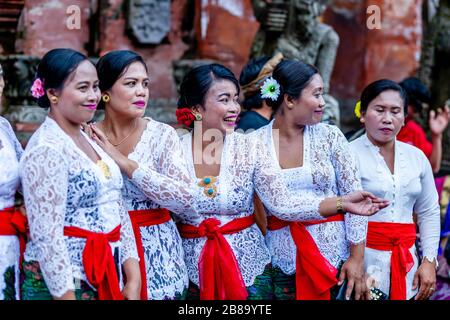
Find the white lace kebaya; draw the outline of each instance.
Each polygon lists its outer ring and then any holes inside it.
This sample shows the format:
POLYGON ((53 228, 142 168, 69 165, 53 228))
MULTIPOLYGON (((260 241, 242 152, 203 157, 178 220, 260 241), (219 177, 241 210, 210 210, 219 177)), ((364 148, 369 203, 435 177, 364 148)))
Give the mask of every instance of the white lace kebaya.
MULTIPOLYGON (((177 294, 181 294, 188 286, 188 278, 181 238, 174 221, 170 221, 152 226, 140 227, 144 252, 147 280, 147 297, 152 300, 171 299, 175 298, 177 294)), ((190 182, 179 139, 174 129, 168 125, 146 118, 149 121, 139 141, 132 152, 127 157, 138 163, 140 167, 150 168, 177 181, 183 181, 190 182)), ((144 188, 150 193, 148 197, 132 180, 124 176, 124 187, 122 192, 126 207, 129 211, 134 210, 165 208, 171 210, 177 210, 179 206, 178 201, 164 198, 164 193, 152 195, 148 188, 144 188)), ((182 210, 179 215, 186 214, 182 210)))
MULTIPOLYGON (((23 150, 14 133, 8 121, 0 116, 0 211, 3 209, 13 207, 16 192, 19 188, 20 184, 19 169, 19 161, 23 150)), ((9 271, 14 273, 15 285, 15 299, 19 300, 19 267, 20 247, 18 237, 13 235, 0 235, 0 300, 4 300, 4 289, 6 288, 5 277, 5 272, 9 271)))
MULTIPOLYGON (((362 189, 356 161, 350 151, 348 142, 337 127, 319 123, 312 126, 305 126, 303 142, 304 147, 303 154, 303 166, 294 168, 281 169, 276 152, 273 137, 273 120, 268 125, 259 129, 252 134, 265 143, 271 154, 271 160, 281 171, 281 176, 291 191, 303 195, 305 199, 318 197, 325 198, 345 195, 362 189)), ((336 269, 341 262, 348 258, 350 244, 359 244, 365 242, 367 229, 367 217, 346 213, 343 221, 338 221, 308 226, 306 228, 314 240, 320 252, 336 269)), ((273 231, 268 230, 266 237, 266 242, 272 256, 272 265, 278 267, 286 274, 290 275, 296 273, 296 247, 291 234, 289 226, 273 231)), ((267 216, 274 215, 270 208, 266 208, 267 216)))
MULTIPOLYGON (((214 218, 218 219, 223 225, 235 219, 249 216, 253 214, 253 195, 255 190, 262 201, 279 219, 294 221, 299 220, 318 220, 323 219, 318 210, 322 197, 301 197, 288 191, 280 176, 279 170, 274 166, 267 149, 262 142, 250 136, 234 132, 225 137, 220 164, 220 172, 215 183, 217 194, 213 197, 209 197, 201 186, 193 185, 197 190, 197 209, 203 220, 214 218)), ((246 287, 251 286, 258 275, 262 274, 265 268, 270 261, 270 255, 261 232, 257 225, 255 224, 248 228, 236 233, 223 235, 232 249, 237 261, 246 287)), ((198 286, 199 280, 198 260, 205 243, 206 238, 195 238, 193 239, 183 239, 183 244, 189 279, 198 286)), ((189 173, 196 182, 203 180, 196 177, 193 161, 192 146, 192 132, 181 137, 184 153, 187 158, 189 173)), ((182 223, 192 224, 186 220, 182 223)), ((194 226, 200 225, 197 221, 194 226)))
POLYGON ((75 278, 87 281, 83 266, 82 255, 86 239, 64 236, 64 227, 72 226, 98 233, 108 233, 121 224, 120 241, 110 243, 116 262, 120 267, 129 257, 139 260, 129 216, 123 205, 121 190, 123 183, 119 168, 109 156, 83 133, 96 152, 109 168, 110 178, 106 177, 100 167, 89 158, 58 125, 52 118, 48 117, 31 138, 20 162, 20 169, 30 229, 31 240, 26 246, 25 261, 38 261, 43 274, 46 285, 53 296, 59 297, 69 290, 75 290, 75 278))
MULTIPOLYGON (((440 233, 440 211, 437 192, 434 181, 431 167, 429 161, 421 150, 415 147, 395 140, 395 151, 394 174, 391 173, 378 148, 369 139, 366 134, 354 141, 350 145, 359 162, 363 188, 379 197, 384 198, 390 201, 390 205, 369 218, 369 222, 384 222, 413 224, 413 213, 417 213, 417 218, 423 255, 430 261, 436 259, 438 249, 440 233)), ((378 288, 386 294, 390 293, 390 281, 391 251, 381 251, 370 248, 365 248, 365 270, 378 282, 378 288)), ((414 245, 409 249, 414 260, 414 265, 406 275, 406 299, 411 299, 418 291, 412 289, 413 278, 419 264, 416 247, 414 245)))

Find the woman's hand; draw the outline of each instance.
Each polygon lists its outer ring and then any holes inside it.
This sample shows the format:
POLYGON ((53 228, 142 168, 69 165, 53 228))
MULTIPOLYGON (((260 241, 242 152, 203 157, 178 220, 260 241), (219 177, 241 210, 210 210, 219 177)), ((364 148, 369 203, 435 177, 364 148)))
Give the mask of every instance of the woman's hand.
POLYGON ((365 299, 367 292, 367 288, 365 283, 364 272, 364 263, 363 259, 355 257, 350 256, 347 260, 342 267, 340 274, 339 279, 338 285, 342 285, 345 279, 347 279, 347 286, 345 296, 347 301, 349 300, 354 289, 355 292, 355 300, 365 299))
POLYGON ((378 198, 371 193, 366 191, 357 191, 350 194, 346 195, 342 197, 343 203, 343 211, 358 215, 366 216, 370 216, 376 213, 389 205, 389 201, 382 199, 378 198))
POLYGON ((93 130, 91 129, 91 125, 95 125, 95 123, 90 124, 84 123, 81 124, 81 129, 87 134, 89 138, 93 139, 93 130))
POLYGON ((141 283, 141 279, 139 266, 139 262, 136 259, 130 258, 123 263, 123 268, 125 275, 126 280, 124 288, 122 292, 123 295, 126 300, 140 300, 141 283))
POLYGON ((119 159, 124 156, 109 142, 102 130, 98 128, 95 124, 90 124, 89 127, 91 131, 90 132, 90 136, 107 154, 117 162, 117 159, 119 159))
POLYGON ((102 130, 95 126, 96 125, 91 124, 90 126, 93 132, 92 139, 105 151, 117 164, 124 173, 130 178, 132 178, 132 173, 139 167, 135 161, 129 159, 125 156, 110 143, 106 136, 102 131, 102 130))
POLYGON ((446 128, 449 122, 450 118, 450 111, 448 106, 445 106, 443 110, 438 108, 437 112, 433 110, 430 111, 429 121, 429 125, 431 133, 434 136, 438 136, 442 134, 446 128))
POLYGON ((75 292, 73 290, 69 290, 60 297, 53 296, 53 300, 76 300, 75 292))
POLYGON ((124 287, 122 293, 126 301, 127 300, 140 300, 140 296, 141 284, 139 281, 128 281, 124 287))
POLYGON ((419 267, 414 276, 413 285, 412 289, 415 290, 419 285, 419 291, 416 296, 414 300, 423 300, 427 299, 434 293, 436 284, 436 262, 430 262, 426 257, 419 267))

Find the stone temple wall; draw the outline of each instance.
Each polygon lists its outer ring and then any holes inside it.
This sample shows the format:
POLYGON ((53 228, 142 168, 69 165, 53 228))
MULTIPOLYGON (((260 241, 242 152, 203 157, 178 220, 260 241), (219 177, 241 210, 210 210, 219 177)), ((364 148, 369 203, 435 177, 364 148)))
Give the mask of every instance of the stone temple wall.
MULTIPOLYGON (((181 77, 188 68, 199 64, 215 61, 225 64, 238 76, 249 55, 253 39, 260 25, 253 15, 252 0, 25 0, 18 24, 14 52, 0 48, 0 62, 4 66, 7 84, 2 112, 25 133, 24 138, 36 128, 45 112, 34 107, 33 102, 26 89, 31 83, 38 59, 48 50, 58 47, 70 47, 86 54, 94 59, 111 50, 120 49, 134 50, 143 56, 148 65, 151 80, 149 114, 159 120, 170 123, 175 123, 174 109, 177 97, 177 87, 181 77), (74 15, 73 6, 79 9, 79 28, 74 27, 74 15)), ((384 77, 399 80, 416 72, 420 56, 421 30, 421 0, 333 0, 321 20, 332 26, 340 36, 340 43, 331 83, 331 93, 340 101, 343 131, 357 126, 352 109, 363 87, 373 80, 384 77), (369 5, 377 5, 381 10, 381 29, 369 30, 366 25, 367 17, 366 10, 369 5)))

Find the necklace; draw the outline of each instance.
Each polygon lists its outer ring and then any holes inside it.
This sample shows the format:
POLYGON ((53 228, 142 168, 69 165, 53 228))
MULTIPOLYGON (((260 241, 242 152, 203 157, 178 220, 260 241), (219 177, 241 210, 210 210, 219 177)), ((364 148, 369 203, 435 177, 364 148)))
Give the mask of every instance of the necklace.
POLYGON ((109 179, 111 178, 111 174, 108 165, 101 159, 97 161, 96 164, 101 170, 106 178, 109 179))
POLYGON ((116 147, 123 143, 126 139, 130 137, 132 133, 134 133, 135 130, 137 126, 138 119, 136 119, 134 123, 134 125, 132 129, 129 134, 122 139, 119 143, 115 144, 111 142, 107 134, 106 135, 106 131, 105 133, 106 139, 107 137, 108 141, 110 141, 113 146, 116 147))
POLYGON ((217 177, 213 176, 204 176, 198 184, 198 186, 202 187, 205 189, 203 191, 206 196, 210 198, 214 198, 217 194, 217 188, 215 184, 216 180, 217 182, 217 177))

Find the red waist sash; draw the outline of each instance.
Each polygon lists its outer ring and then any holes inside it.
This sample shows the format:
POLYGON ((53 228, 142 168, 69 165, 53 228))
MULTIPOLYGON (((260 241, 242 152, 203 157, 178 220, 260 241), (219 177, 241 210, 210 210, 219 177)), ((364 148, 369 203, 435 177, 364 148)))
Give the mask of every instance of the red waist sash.
POLYGON ((406 274, 410 271, 414 264, 413 258, 409 250, 414 245, 416 238, 416 227, 414 223, 409 224, 403 223, 368 222, 368 231, 366 247, 377 250, 386 251, 392 251, 391 260, 391 274, 390 299, 395 300, 406 300, 406 274))
POLYGON ((98 291, 99 300, 124 300, 123 296, 121 292, 117 273, 114 260, 109 242, 115 242, 120 240, 120 225, 108 233, 98 233, 71 226, 69 227, 64 227, 64 235, 79 238, 86 238, 86 243, 82 256, 85 272, 88 280, 98 291))
POLYGON ((141 284, 141 295, 140 293, 141 300, 148 300, 147 290, 146 273, 145 260, 141 234, 140 227, 144 227, 151 226, 164 223, 172 219, 167 209, 146 209, 144 210, 139 210, 129 211, 129 213, 136 241, 137 251, 140 259, 139 266, 140 264, 141 284))
POLYGON ((236 233, 252 226, 255 222, 254 215, 235 219, 222 226, 219 220, 211 218, 205 220, 197 227, 185 224, 178 225, 181 236, 185 238, 193 238, 208 237, 201 252, 198 264, 199 271, 200 293, 201 300, 245 300, 248 294, 245 285, 238 263, 231 247, 223 235, 236 233))
POLYGON ((11 208, 0 209, 0 235, 14 235, 18 237, 20 245, 20 268, 22 265, 23 259, 23 255, 25 248, 27 237, 27 228, 28 230, 27 218, 17 209, 10 207, 11 208))
POLYGON ((272 231, 280 229, 284 227, 289 226, 293 240, 297 248, 296 257, 296 300, 330 300, 330 288, 337 284, 337 269, 323 257, 310 233, 306 230, 306 226, 316 225, 329 222, 344 221, 344 214, 339 214, 323 220, 307 221, 303 222, 295 221, 293 222, 280 220, 274 216, 268 216, 268 229, 272 231))

